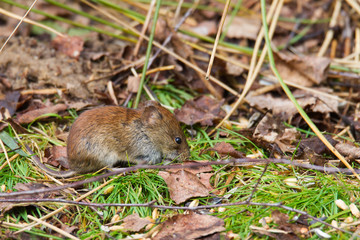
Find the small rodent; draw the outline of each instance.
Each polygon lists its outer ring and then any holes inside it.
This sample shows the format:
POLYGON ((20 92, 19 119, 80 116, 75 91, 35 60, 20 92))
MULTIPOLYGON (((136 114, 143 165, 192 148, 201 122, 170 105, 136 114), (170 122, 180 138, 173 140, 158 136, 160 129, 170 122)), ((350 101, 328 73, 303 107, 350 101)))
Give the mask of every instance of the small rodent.
POLYGON ((42 164, 38 158, 34 161, 39 167, 51 175, 57 177, 70 177, 78 174, 94 172, 105 167, 127 166, 129 163, 136 164, 156 164, 160 163, 165 159, 174 159, 183 160, 189 157, 189 147, 184 134, 179 123, 172 113, 155 101, 147 101, 138 109, 132 109, 116 106, 109 106, 96 108, 86 111, 79 116, 72 126, 69 133, 67 144, 67 153, 70 170, 66 171, 56 171, 49 168, 42 164))

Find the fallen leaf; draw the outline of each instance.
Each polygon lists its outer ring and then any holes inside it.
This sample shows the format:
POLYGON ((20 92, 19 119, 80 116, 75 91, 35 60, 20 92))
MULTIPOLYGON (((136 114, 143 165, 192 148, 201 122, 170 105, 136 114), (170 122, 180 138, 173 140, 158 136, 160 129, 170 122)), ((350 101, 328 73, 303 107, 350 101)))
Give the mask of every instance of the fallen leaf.
POLYGON ((139 88, 140 82, 140 78, 137 76, 129 76, 128 79, 127 89, 128 91, 133 93, 137 93, 139 88))
POLYGON ((123 219, 123 223, 121 225, 123 233, 124 232, 138 232, 147 225, 151 223, 152 222, 145 218, 141 218, 137 213, 134 213, 128 216, 123 219))
POLYGON ((184 123, 188 125, 192 125, 199 122, 202 126, 212 126, 214 123, 214 121, 222 119, 225 115, 225 112, 221 108, 225 100, 218 101, 210 97, 206 96, 202 96, 191 100, 187 101, 180 110, 176 109, 174 113, 176 117, 179 121, 184 123))
POLYGON ((209 36, 215 34, 216 34, 217 30, 216 22, 214 21, 202 21, 196 26, 190 28, 189 30, 190 30, 195 33, 199 35, 205 36, 209 36))
POLYGON ((220 142, 215 144, 214 148, 209 148, 204 151, 215 151, 220 154, 223 155, 228 155, 235 158, 241 158, 245 157, 245 154, 234 149, 234 147, 229 143, 224 142, 220 142))
POLYGON ((161 171, 157 174, 164 179, 169 189, 170 196, 172 200, 174 200, 177 205, 193 197, 201 197, 208 196, 211 189, 208 189, 197 176, 185 170, 181 170, 176 172, 171 172, 161 171))
POLYGON ((359 159, 360 157, 360 148, 352 144, 339 142, 339 143, 336 144, 335 147, 343 156, 348 157, 352 159, 359 159))
POLYGON ((285 127, 281 120, 277 118, 271 117, 267 115, 261 119, 256 128, 253 135, 255 138, 259 138, 267 142, 272 143, 276 142, 277 140, 279 141, 283 141, 287 144, 291 144, 293 139, 294 140, 299 139, 300 135, 295 129, 285 127))
POLYGON ((278 210, 274 210, 271 215, 274 222, 274 223, 279 224, 278 229, 288 232, 288 234, 280 233, 276 235, 278 235, 277 239, 298 239, 307 237, 309 235, 309 231, 308 226, 296 223, 289 223, 289 217, 286 213, 282 213, 278 210))
MULTIPOLYGON (((29 111, 23 114, 18 114, 17 119, 18 120, 20 124, 27 124, 32 122, 36 119, 45 114, 56 113, 56 114, 67 109, 67 105, 63 104, 58 104, 51 106, 29 111)), ((41 119, 47 118, 50 116, 45 116, 41 119)))
POLYGON ((227 30, 226 34, 227 37, 232 38, 246 38, 254 40, 256 39, 261 26, 261 18, 259 17, 242 17, 236 16, 233 20, 228 28, 228 30, 227 27, 231 18, 229 15, 225 20, 223 31, 227 30))
POLYGON ((303 86, 309 87, 315 84, 319 84, 326 79, 328 69, 330 65, 331 59, 323 57, 309 56, 301 57, 291 53, 287 52, 279 52, 274 56, 276 56, 275 63, 276 61, 276 66, 281 76, 286 80, 297 84, 303 86))
MULTIPOLYGON (((243 68, 228 61, 226 63, 226 70, 227 74, 235 76, 239 76, 244 72, 244 68, 243 68)), ((233 60, 234 61, 242 62, 242 59, 240 59, 233 57, 228 57, 228 58, 233 60)))
POLYGON ((67 160, 67 148, 63 146, 53 146, 53 147, 45 149, 45 158, 43 159, 47 159, 45 162, 53 166, 57 167, 60 165, 65 168, 69 169, 70 168, 69 164, 67 160))
POLYGON ((18 103, 20 96, 20 92, 18 91, 12 91, 14 92, 9 92, 5 95, 5 99, 0 100, 0 108, 4 108, 8 110, 8 112, 10 115, 11 117, 16 111, 17 103, 18 103))
MULTIPOLYGON (((257 96, 252 96, 250 92, 246 99, 250 105, 259 107, 259 108, 271 110, 274 115, 279 118, 283 120, 287 120, 291 117, 298 113, 297 109, 291 101, 287 98, 280 98, 274 97, 270 94, 261 95, 257 96)), ((293 94, 296 96, 303 96, 300 98, 296 98, 299 104, 307 113, 312 112, 316 112, 324 114, 328 114, 332 112, 338 112, 339 101, 325 96, 319 96, 315 97, 305 93, 301 91, 295 91, 293 94)))
POLYGON ((56 49, 58 51, 72 58, 77 58, 81 55, 80 54, 83 49, 84 42, 80 37, 76 36, 62 36, 58 35, 53 39, 51 43, 52 47, 56 49))
POLYGON ((161 228, 159 232, 153 237, 154 240, 167 239, 167 240, 174 239, 186 239, 188 240, 195 239, 209 235, 218 232, 225 231, 224 224, 223 220, 213 216, 207 215, 202 215, 191 212, 185 215, 183 214, 174 216, 161 224, 161 228))

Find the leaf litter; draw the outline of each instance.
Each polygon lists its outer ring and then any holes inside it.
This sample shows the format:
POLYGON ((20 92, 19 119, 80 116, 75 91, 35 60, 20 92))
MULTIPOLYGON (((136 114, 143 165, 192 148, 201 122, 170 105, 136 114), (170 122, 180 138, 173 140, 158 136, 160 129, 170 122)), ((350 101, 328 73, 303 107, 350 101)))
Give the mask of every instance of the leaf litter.
MULTIPOLYGON (((260 3, 256 1, 244 1, 239 9, 233 4, 230 9, 235 15, 227 14, 223 30, 223 42, 219 46, 211 74, 228 87, 235 90, 231 93, 210 81, 220 99, 212 96, 202 76, 193 66, 206 71, 213 45, 207 37, 214 38, 219 26, 219 20, 225 4, 215 1, 200 1, 200 7, 184 21, 181 32, 176 32, 167 46, 194 65, 190 66, 175 57, 162 53, 151 67, 173 66, 172 70, 153 73, 148 76, 148 92, 158 93, 157 97, 163 104, 177 107, 174 112, 179 121, 186 125, 191 134, 188 138, 192 144, 193 160, 216 160, 217 155, 223 158, 241 158, 252 155, 284 158, 304 161, 323 166, 328 165, 342 166, 317 136, 313 136, 293 105, 274 82, 267 61, 263 66, 244 103, 235 112, 218 135, 202 137, 224 118, 236 100, 234 93, 242 93, 252 56, 247 51, 253 47, 261 28, 260 3), (248 120, 255 115, 259 116, 250 128, 238 128, 241 119, 248 120), (161 90, 170 85, 174 86, 175 92, 161 90), (228 143, 245 139, 241 144, 228 143), (191 98, 182 96, 184 92, 191 94, 191 98)), ((5 134, 0 137, 9 148, 7 152, 11 157, 20 152, 23 139, 33 147, 40 146, 44 162, 52 166, 68 168, 65 147, 55 145, 64 144, 70 124, 68 118, 77 117, 73 110, 79 111, 102 104, 114 104, 114 98, 122 105, 128 105, 138 91, 140 78, 131 74, 143 67, 146 44, 142 44, 137 58, 133 56, 132 36, 128 32, 117 30, 130 41, 126 42, 109 35, 86 31, 76 36, 53 36, 38 30, 30 24, 23 24, 1 54, 0 63, 0 96, 1 130, 20 134, 20 144, 9 142, 5 134), (47 141, 28 137, 35 134, 32 126, 36 126, 37 134, 47 132, 41 136, 47 141), (113 87, 111 95, 109 81, 113 87)), ((276 66, 281 75, 293 89, 293 93, 301 106, 321 130, 328 133, 325 138, 358 169, 360 129, 358 105, 359 96, 357 84, 359 68, 357 55, 360 32, 355 25, 359 14, 356 9, 351 12, 350 1, 343 2, 335 27, 328 24, 334 10, 333 3, 288 1, 282 8, 273 39, 276 66), (322 45, 327 31, 336 31, 325 55, 317 54, 322 45)), ((312 232, 323 238, 335 233, 317 227, 310 231, 307 220, 300 223, 290 217, 290 212, 271 211, 272 220, 268 223, 252 221, 251 225, 233 217, 238 215, 247 220, 258 210, 249 208, 243 216, 241 207, 233 214, 212 216, 200 211, 181 214, 175 211, 165 212, 151 220, 161 229, 154 235, 154 239, 170 239, 174 236, 184 239, 194 239, 206 236, 215 238, 225 231, 235 239, 247 236, 266 236, 277 239, 290 239, 309 238, 312 232)), ((219 198, 222 203, 238 201, 249 196, 255 182, 259 177, 258 168, 224 167, 220 168, 214 167, 185 168, 158 172, 168 188, 155 200, 187 205, 190 199, 201 199, 203 205, 219 198)), ((303 174, 317 180, 318 188, 330 189, 318 175, 297 168, 295 177, 289 169, 281 169, 277 166, 269 171, 271 176, 286 177, 282 182, 265 174, 264 180, 259 178, 259 186, 253 198, 267 202, 284 201, 288 204, 298 206, 293 202, 279 196, 286 186, 302 195, 314 187, 298 181, 303 174), (280 189, 266 189, 276 182, 280 189), (296 189, 288 184, 295 179, 296 189), (269 197, 264 199, 259 196, 268 193, 269 197)), ((42 182, 50 179, 34 178, 33 169, 23 169, 14 173, 7 171, 5 156, 1 162, 4 167, 4 177, 13 179, 2 185, 9 191, 28 190, 53 186, 42 182), (9 183, 25 173, 21 185, 9 183)), ((41 3, 36 7, 49 13, 109 31, 110 27, 48 3, 41 3)), ((169 7, 166 16, 163 12, 157 24, 156 40, 162 42, 173 30, 173 15, 177 9, 169 7)), ((344 176, 341 183, 346 182, 346 192, 336 193, 355 206, 353 216, 357 218, 355 199, 359 196, 358 183, 349 176, 344 176)), ((126 19, 139 29, 146 15, 148 5, 124 1, 122 7, 138 11, 131 20, 121 15, 122 20, 126 19)), ((142 212, 123 219, 125 226, 131 232, 142 232, 147 224, 137 225, 147 213, 142 212)), ((83 233, 89 230, 83 222, 66 229, 67 224, 72 224, 75 218, 72 214, 62 214, 60 227, 73 235, 76 229, 83 233)), ((334 198, 318 197, 324 201, 313 203, 330 217, 336 214, 325 207, 335 203, 335 192, 326 194, 334 198)), ((0 34, 7 37, 17 22, 4 16, 0 17, 2 22, 0 34)), ((144 184, 133 196, 128 192, 126 201, 134 202, 150 184, 144 184)), ((66 24, 54 21, 56 28, 69 32, 78 30, 66 24)), ((5 204, 2 213, 6 215, 20 210, 15 205, 5 204)), ((48 17, 31 12, 29 18, 38 21, 49 21, 48 17)), ((113 213, 104 211, 99 217, 106 222, 113 213)), ((71 7, 83 10, 85 6, 78 3, 71 3, 71 7)), ((25 159, 15 160, 17 168, 23 167, 25 159)), ((12 12, 22 15, 22 10, 9 5, 12 12)), ((87 8, 95 16, 100 15, 95 9, 87 8)), ((352 232, 356 232, 356 227, 343 227, 352 232)), ((57 197, 53 195, 41 195, 36 198, 57 197)), ((267 210, 263 216, 271 216, 267 210)), ((331 180, 333 185, 337 185, 336 180, 331 180)), ((321 212, 313 211, 313 216, 321 212)), ((94 196, 94 202, 100 199, 94 196)), ((46 211, 39 207, 38 211, 46 211)))

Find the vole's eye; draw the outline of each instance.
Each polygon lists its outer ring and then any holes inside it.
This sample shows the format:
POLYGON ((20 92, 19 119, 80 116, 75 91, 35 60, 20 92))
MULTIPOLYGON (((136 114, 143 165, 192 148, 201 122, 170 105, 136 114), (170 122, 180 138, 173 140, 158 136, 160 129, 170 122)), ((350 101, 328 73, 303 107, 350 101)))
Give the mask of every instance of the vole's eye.
POLYGON ((175 140, 175 141, 177 144, 181 144, 182 143, 182 139, 180 137, 176 137, 175 140))

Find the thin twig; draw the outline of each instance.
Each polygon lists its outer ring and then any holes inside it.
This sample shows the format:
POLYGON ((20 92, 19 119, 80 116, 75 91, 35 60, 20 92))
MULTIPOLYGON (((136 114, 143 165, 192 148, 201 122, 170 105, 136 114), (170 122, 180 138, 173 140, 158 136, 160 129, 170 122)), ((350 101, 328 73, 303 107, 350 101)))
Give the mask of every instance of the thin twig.
MULTIPOLYGON (((292 161, 284 159, 260 159, 240 158, 238 159, 234 159, 224 160, 212 162, 203 162, 189 163, 185 165, 167 165, 163 166, 155 165, 138 165, 130 167, 117 170, 93 177, 83 180, 75 182, 62 186, 55 187, 48 189, 39 189, 35 190, 25 191, 6 193, 0 193, 0 197, 11 197, 15 196, 33 194, 56 191, 68 188, 72 188, 80 186, 84 184, 100 180, 114 175, 118 175, 129 172, 135 171, 141 169, 179 169, 215 165, 225 165, 229 164, 238 165, 251 163, 255 165, 259 164, 276 163, 286 164, 299 167, 320 171, 330 173, 336 173, 353 174, 352 170, 345 168, 340 168, 320 166, 292 161)), ((360 169, 354 170, 358 173, 360 173, 360 169)))
POLYGON ((137 56, 139 50, 142 42, 143 41, 143 37, 141 36, 145 35, 147 29, 150 22, 151 16, 152 13, 156 2, 156 0, 152 0, 150 4, 146 18, 142 28, 141 35, 140 35, 134 50, 133 56, 137 56))
POLYGON ((49 228, 66 237, 75 240, 80 240, 80 239, 61 229, 53 225, 41 220, 30 215, 27 216, 27 217, 32 220, 38 222, 38 223, 43 225, 49 228))
POLYGON ((321 47, 317 55, 317 56, 321 57, 325 54, 332 39, 333 39, 334 33, 333 26, 334 28, 338 21, 338 17, 340 13, 341 7, 341 0, 336 0, 334 9, 333 14, 331 18, 331 20, 329 24, 329 29, 326 34, 325 38, 321 47))
POLYGON ((213 64, 215 57, 216 50, 217 48, 223 27, 227 14, 230 4, 231 0, 227 0, 224 7, 221 19, 219 25, 213 48, 208 65, 208 68, 205 76, 205 80, 207 83, 206 85, 208 89, 216 98, 220 99, 222 97, 221 96, 208 81, 209 81, 209 78, 213 64))
POLYGON ((259 185, 262 178, 267 170, 269 164, 266 164, 261 175, 257 181, 257 182, 254 187, 249 197, 249 198, 245 201, 250 202, 253 196, 257 189, 258 185, 259 185))
MULTIPOLYGON (((225 121, 230 118, 230 117, 235 111, 238 107, 243 101, 246 95, 247 94, 256 78, 265 59, 267 46, 265 45, 258 61, 256 60, 257 56, 264 34, 264 26, 260 31, 260 32, 256 41, 251 61, 247 79, 243 90, 241 94, 235 103, 232 108, 222 120, 209 134, 210 135, 214 133, 220 126, 222 126, 225 121)), ((284 0, 274 0, 269 10, 269 17, 266 18, 268 23, 272 18, 271 28, 272 30, 270 34, 270 39, 274 32, 280 12, 282 8, 284 0)))
POLYGON ((8 37, 3 45, 0 50, 0 54, 1 53, 3 49, 6 45, 8 42, 12 37, 20 26, 21 24, 27 16, 36 3, 37 1, 38 0, 34 0, 33 2, 22 18, 21 18, 19 22, 16 26, 12 32, 8 37))
POLYGON ((239 202, 218 204, 208 205, 202 205, 193 207, 175 206, 158 205, 152 204, 153 202, 142 204, 129 204, 107 203, 89 203, 83 202, 71 201, 60 199, 21 199, 24 201, 20 201, 20 199, 5 199, 7 200, 0 199, 0 202, 57 202, 76 205, 98 207, 98 208, 111 207, 147 207, 163 209, 180 210, 196 211, 196 210, 216 208, 223 207, 238 206, 242 205, 259 206, 273 207, 280 208, 303 215, 325 225, 329 227, 349 234, 353 234, 353 233, 332 225, 303 211, 283 205, 280 203, 269 203, 253 202, 243 201, 239 202))

